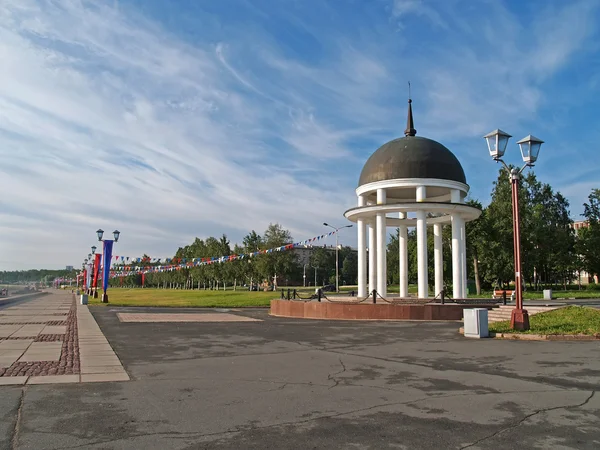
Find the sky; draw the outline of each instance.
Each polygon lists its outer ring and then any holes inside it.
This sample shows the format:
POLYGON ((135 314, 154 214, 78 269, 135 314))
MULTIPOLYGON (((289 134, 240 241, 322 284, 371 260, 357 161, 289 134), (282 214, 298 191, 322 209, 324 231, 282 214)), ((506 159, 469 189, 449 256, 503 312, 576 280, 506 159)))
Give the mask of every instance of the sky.
MULTIPOLYGON (((326 231, 322 224, 347 225, 342 213, 356 204, 355 188, 364 162, 381 144, 403 135, 406 124, 407 84, 410 80, 417 134, 441 142, 456 155, 464 166, 472 197, 486 204, 499 168, 489 157, 483 135, 497 127, 513 135, 506 154, 507 162, 521 162, 516 141, 530 133, 544 140, 535 175, 569 198, 573 218, 578 220, 590 189, 599 187, 600 0, 218 0, 1 0, 0 5, 0 270, 79 266, 95 242, 95 229, 122 231, 115 255, 167 257, 194 239, 226 234, 234 244, 251 230, 262 233, 270 223, 281 223, 298 242, 326 231)), ((340 235, 340 243, 356 245, 356 232, 346 229, 340 235)))

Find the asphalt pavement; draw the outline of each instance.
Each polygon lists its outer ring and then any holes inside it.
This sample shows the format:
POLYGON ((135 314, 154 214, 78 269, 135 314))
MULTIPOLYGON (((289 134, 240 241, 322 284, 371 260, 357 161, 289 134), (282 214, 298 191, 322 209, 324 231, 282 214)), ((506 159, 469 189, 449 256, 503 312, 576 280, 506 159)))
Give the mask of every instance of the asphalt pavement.
POLYGON ((468 339, 456 333, 460 323, 313 321, 271 318, 265 310, 217 311, 257 318, 257 322, 189 323, 121 323, 116 312, 203 312, 198 309, 117 308, 109 306, 89 308, 132 380, 127 382, 13 387, 0 385, 0 448, 15 449, 407 449, 521 449, 525 448, 600 449, 600 342, 536 342, 468 339))

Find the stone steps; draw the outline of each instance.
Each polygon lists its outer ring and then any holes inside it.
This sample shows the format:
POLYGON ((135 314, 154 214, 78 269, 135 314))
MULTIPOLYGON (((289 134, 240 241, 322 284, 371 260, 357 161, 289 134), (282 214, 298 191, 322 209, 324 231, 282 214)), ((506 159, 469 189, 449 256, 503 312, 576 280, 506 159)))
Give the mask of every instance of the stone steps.
MULTIPOLYGON (((500 307, 492 310, 488 311, 488 323, 510 320, 511 316, 511 312, 514 308, 514 305, 501 305, 500 307)), ((527 306, 526 304, 525 308, 528 312, 530 316, 540 313, 549 311, 560 308, 555 306, 527 306)))

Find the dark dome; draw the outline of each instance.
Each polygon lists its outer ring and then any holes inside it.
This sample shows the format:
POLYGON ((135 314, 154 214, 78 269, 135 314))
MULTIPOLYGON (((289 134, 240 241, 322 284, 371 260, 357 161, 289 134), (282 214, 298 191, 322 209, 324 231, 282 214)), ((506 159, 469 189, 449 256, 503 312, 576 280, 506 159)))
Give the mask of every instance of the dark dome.
POLYGON ((390 141, 385 144, 372 154, 365 164, 361 173, 359 181, 359 186, 378 181, 407 178, 429 178, 456 181, 466 184, 466 178, 461 164, 452 152, 443 145, 430 139, 416 136, 407 136, 390 141))

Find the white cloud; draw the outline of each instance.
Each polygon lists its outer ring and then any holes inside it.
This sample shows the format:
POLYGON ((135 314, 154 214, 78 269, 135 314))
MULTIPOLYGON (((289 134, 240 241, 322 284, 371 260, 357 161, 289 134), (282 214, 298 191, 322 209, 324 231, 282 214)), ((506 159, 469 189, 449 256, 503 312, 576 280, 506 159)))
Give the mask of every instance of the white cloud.
POLYGON ((429 20, 433 24, 440 27, 447 28, 447 24, 437 10, 435 6, 436 2, 431 0, 393 0, 392 11, 392 15, 402 21, 407 16, 411 15, 422 16, 429 20))
MULTIPOLYGON (((322 221, 342 222, 341 213, 354 202, 353 191, 362 163, 377 146, 403 132, 405 117, 406 80, 413 80, 417 130, 439 141, 464 142, 498 126, 518 129, 532 122, 550 99, 543 84, 561 70, 595 35, 594 2, 573 2, 540 12, 539 26, 524 26, 516 15, 495 1, 474 5, 477 20, 467 20, 456 5, 461 2, 394 1, 393 14, 403 22, 411 15, 426 17, 441 34, 421 36, 419 50, 407 44, 412 39, 387 23, 383 6, 381 24, 367 22, 364 29, 343 32, 311 26, 307 29, 322 55, 298 55, 259 27, 237 30, 238 34, 215 39, 209 34, 192 43, 123 5, 73 0, 4 0, 0 10, 0 268, 74 265, 87 254, 97 228, 122 230, 119 252, 132 256, 145 253, 164 257, 194 238, 226 232, 235 241, 252 228, 260 232, 271 222, 280 222, 300 240, 322 231, 322 221), (564 23, 564 18, 584 25, 572 32, 564 23)), ((469 145, 454 150, 460 158, 470 154, 469 145)), ((265 10, 276 20, 277 7, 265 10)))

